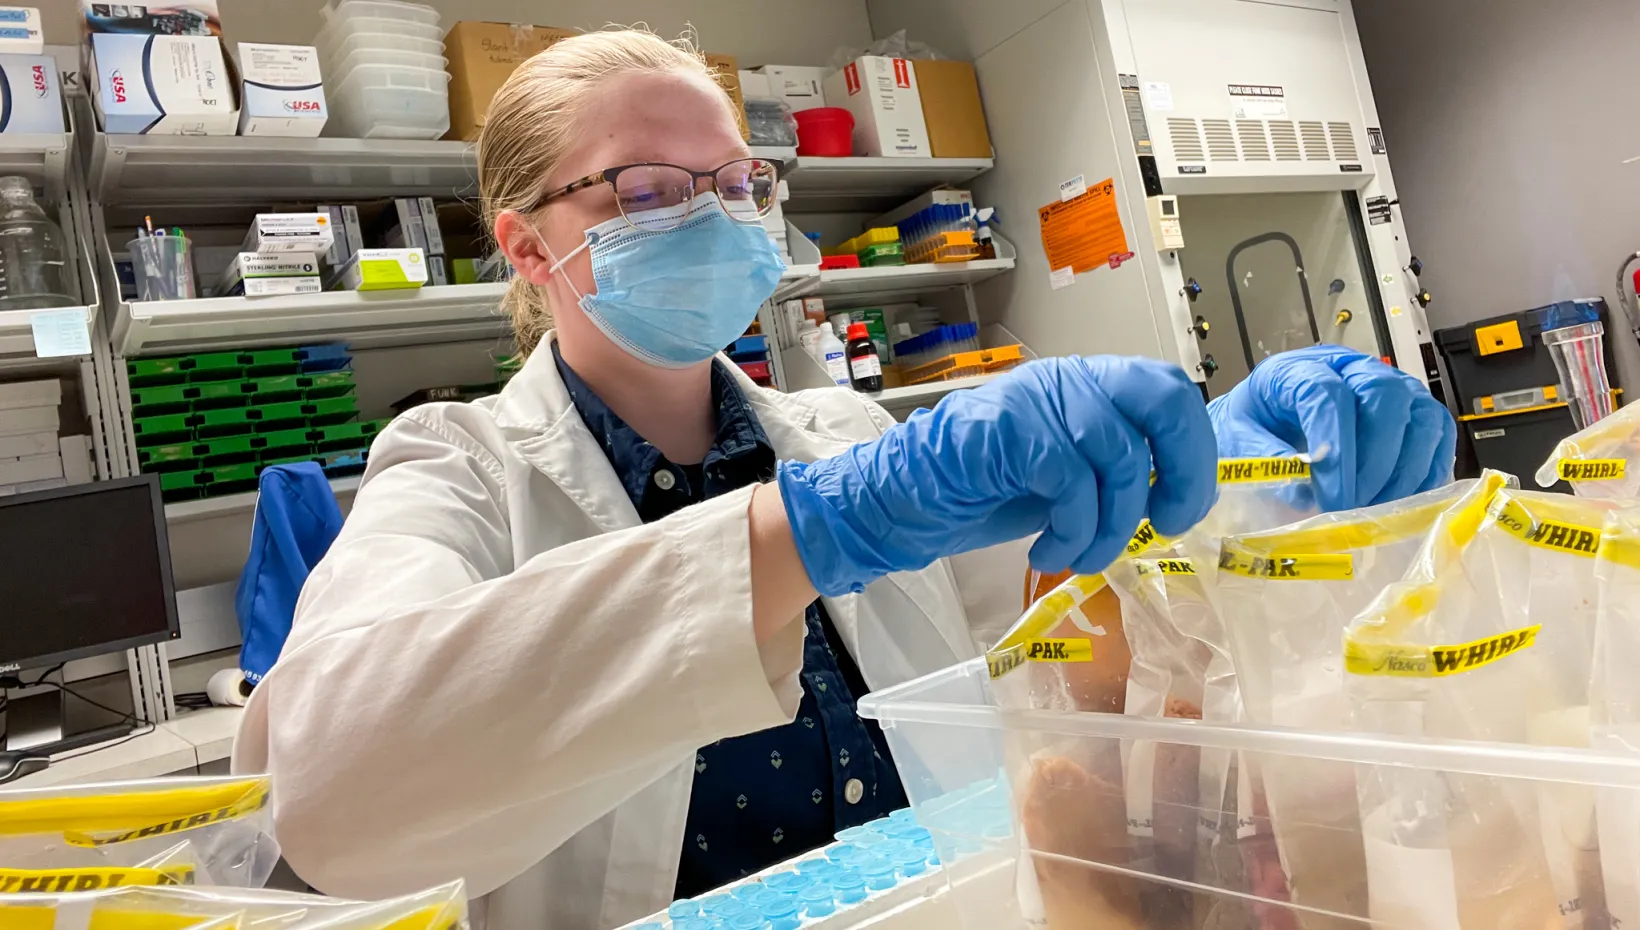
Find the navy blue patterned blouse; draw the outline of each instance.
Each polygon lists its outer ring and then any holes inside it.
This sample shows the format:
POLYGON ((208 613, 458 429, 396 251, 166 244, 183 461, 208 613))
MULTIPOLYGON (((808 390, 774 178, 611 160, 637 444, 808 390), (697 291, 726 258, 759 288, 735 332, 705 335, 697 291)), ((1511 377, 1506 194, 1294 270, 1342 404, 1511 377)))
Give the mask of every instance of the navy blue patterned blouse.
MULTIPOLYGON (((836 831, 878 818, 908 804, 879 725, 856 716, 856 699, 867 692, 862 676, 818 599, 807 608, 801 703, 792 724, 721 741, 699 749, 676 890, 677 898, 692 897, 830 842, 836 831)), ((554 343, 555 362, 579 415, 604 451, 644 523, 659 520, 687 506, 774 477, 775 453, 734 378, 714 362, 711 380, 716 410, 716 437, 702 464, 675 465, 612 412, 564 362, 554 343)))

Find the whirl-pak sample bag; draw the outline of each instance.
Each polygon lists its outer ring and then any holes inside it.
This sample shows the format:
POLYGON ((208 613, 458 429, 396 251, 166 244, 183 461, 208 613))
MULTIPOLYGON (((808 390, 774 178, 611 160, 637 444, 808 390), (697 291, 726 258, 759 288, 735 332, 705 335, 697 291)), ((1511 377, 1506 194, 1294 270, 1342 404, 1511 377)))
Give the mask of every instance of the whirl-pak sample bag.
MULTIPOLYGON (((1591 690, 1591 748, 1640 757, 1640 506, 1608 512, 1596 565, 1599 599, 1591 690)), ((1600 789, 1597 814, 1599 841, 1607 907, 1613 928, 1640 927, 1640 790, 1605 788, 1600 789)))
MULTIPOLYGON (((1152 883, 1079 864, 1083 861, 1156 872, 1196 874, 1198 856, 1230 857, 1239 876, 1250 851, 1238 848, 1234 753, 1192 753, 1074 739, 1058 740, 1010 733, 1009 748, 1024 832, 1033 855, 1034 886, 1021 892, 1022 899, 1039 896, 1042 915, 1055 930, 1085 927, 1152 928, 1174 925, 1176 917, 1199 906, 1206 920, 1214 908, 1177 895, 1149 893, 1152 883), (1159 759, 1166 838, 1165 863, 1159 862, 1154 826, 1159 759), (1199 808, 1211 812, 1212 829, 1203 829, 1199 808), (1218 845, 1221 829, 1230 840, 1218 845)), ((1129 681, 1136 636, 1142 645, 1156 629, 1130 630, 1121 603, 1103 575, 1071 577, 1035 601, 1014 628, 988 655, 996 697, 1005 708, 1122 714, 1133 698, 1140 715, 1166 716, 1169 698, 1143 692, 1146 668, 1137 693, 1129 681)), ((1141 525, 1122 558, 1156 555, 1179 565, 1216 562, 1219 535, 1286 523, 1315 512, 1307 457, 1221 461, 1219 501, 1203 525, 1180 541, 1161 539, 1148 524, 1141 525)), ((1228 722, 1240 720, 1240 706, 1226 640, 1206 590, 1197 590, 1195 612, 1187 610, 1180 634, 1200 647, 1198 664, 1180 674, 1195 681, 1167 687, 1177 714, 1228 722)), ((1279 879, 1271 842, 1269 856, 1251 856, 1255 873, 1263 860, 1279 879)), ((1216 881, 1259 888, 1256 878, 1216 881)), ((1027 581, 1027 592, 1038 593, 1044 582, 1035 576, 1027 581)), ((1235 925, 1223 914, 1211 925, 1229 930, 1235 925)))
POLYGON ((359 902, 314 895, 258 889, 167 887, 130 887, 98 892, 54 895, 0 895, 0 926, 8 930, 300 930, 464 930, 467 926, 466 896, 460 880, 424 892, 375 902, 359 902))
POLYGON ((245 777, 184 777, 35 789, 0 790, 0 893, 20 891, 83 891, 127 885, 192 884, 255 888, 263 886, 279 859, 279 850, 271 835, 270 780, 265 776, 245 777))
MULTIPOLYGON (((1216 585, 1249 723, 1333 733, 1351 730, 1352 720, 1343 680, 1343 631, 1385 586, 1402 579, 1438 518, 1476 485, 1468 480, 1388 504, 1317 516, 1279 529, 1232 536, 1223 541, 1216 585)), ((1361 918, 1367 917, 1367 878, 1353 764, 1283 756, 1260 768, 1271 822, 1293 903, 1303 907, 1361 918)), ((1298 923, 1309 930, 1356 925, 1354 921, 1301 912, 1298 923)))
POLYGON ((1631 404, 1561 441, 1535 476, 1538 486, 1547 488, 1562 480, 1567 481, 1578 496, 1631 500, 1640 498, 1640 404, 1631 404))
MULTIPOLYGON (((1386 589, 1351 624, 1344 641, 1345 686, 1356 730, 1405 737, 1575 747, 1590 745, 1590 678, 1597 611, 1596 568, 1605 518, 1619 503, 1518 490, 1483 479, 1460 504, 1441 516, 1404 580, 1386 589)), ((1398 927, 1539 930, 1606 926, 1595 822, 1595 788, 1393 766, 1363 767, 1357 774, 1371 917, 1398 927)))

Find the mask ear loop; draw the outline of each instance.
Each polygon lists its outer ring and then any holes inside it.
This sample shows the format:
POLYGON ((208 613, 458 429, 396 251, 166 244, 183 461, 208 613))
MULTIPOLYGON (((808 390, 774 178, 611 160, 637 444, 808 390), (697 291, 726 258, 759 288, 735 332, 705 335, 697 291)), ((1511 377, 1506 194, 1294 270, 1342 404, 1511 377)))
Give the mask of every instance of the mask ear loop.
MULTIPOLYGON (((592 240, 590 236, 585 238, 582 243, 561 259, 557 258, 541 233, 533 224, 530 228, 541 246, 553 263, 549 268, 549 277, 558 273, 563 266, 576 255, 590 247, 592 240)), ((565 275, 565 280, 580 301, 584 301, 587 297, 565 275)))

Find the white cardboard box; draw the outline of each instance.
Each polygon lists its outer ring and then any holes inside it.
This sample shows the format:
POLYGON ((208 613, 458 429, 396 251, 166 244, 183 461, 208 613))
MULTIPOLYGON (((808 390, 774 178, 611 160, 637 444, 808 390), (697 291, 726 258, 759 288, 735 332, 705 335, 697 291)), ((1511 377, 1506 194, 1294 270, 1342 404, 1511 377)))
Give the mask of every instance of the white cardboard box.
POLYGON ((309 213, 270 213, 258 214, 251 225, 241 248, 242 252, 276 253, 285 252, 326 253, 335 240, 329 213, 309 213))
MULTIPOLYGON (((0 69, 8 89, 0 106, 0 133, 63 133, 65 124, 58 66, 54 58, 42 55, 21 55, 0 53, 0 69)), ((8 31, 6 23, 0 19, 0 37, 8 31)), ((0 38, 0 49, 7 47, 6 39, 0 38)), ((7 9, 0 7, 0 15, 7 9)))
POLYGON ((238 125, 238 114, 220 41, 216 36, 95 33, 91 37, 95 78, 93 96, 106 133, 178 135, 234 135, 238 125))
POLYGON ((56 433, 60 427, 57 405, 0 410, 0 436, 8 436, 46 432, 56 433))
POLYGON ((0 5, 0 53, 24 55, 44 55, 43 37, 41 17, 38 8, 0 5))
POLYGON ((0 484, 16 484, 64 478, 60 452, 54 451, 50 453, 13 458, 0 459, 0 484))
POLYGON ((328 116, 317 49, 313 47, 240 42, 237 46, 242 91, 239 134, 243 136, 318 137, 328 116))
POLYGON ((872 156, 931 157, 931 149, 914 70, 909 60, 876 56, 862 56, 826 78, 823 86, 826 105, 848 109, 855 117, 854 154, 872 156))
POLYGON ((54 431, 4 436, 0 436, 0 460, 48 453, 59 448, 59 438, 54 431))
POLYGON ((0 383, 0 410, 24 407, 56 406, 60 403, 62 394, 61 383, 57 378, 40 380, 0 383))
POLYGON ((824 93, 824 83, 831 69, 819 67, 776 65, 765 65, 755 71, 766 79, 768 84, 768 96, 784 101, 793 112, 808 109, 827 106, 824 93))
POLYGON ((91 440, 89 436, 77 435, 62 437, 59 444, 61 456, 63 477, 69 484, 74 485, 90 483, 93 479, 91 457, 91 440))

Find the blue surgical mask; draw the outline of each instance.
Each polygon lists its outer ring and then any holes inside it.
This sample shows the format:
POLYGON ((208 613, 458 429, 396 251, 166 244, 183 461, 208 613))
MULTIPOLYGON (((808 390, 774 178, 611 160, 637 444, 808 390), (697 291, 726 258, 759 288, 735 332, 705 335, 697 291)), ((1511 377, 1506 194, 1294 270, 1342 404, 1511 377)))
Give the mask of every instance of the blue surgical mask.
POLYGON ((682 368, 707 360, 741 335, 776 288, 786 267, 762 224, 736 222, 725 212, 715 193, 704 193, 675 210, 688 212, 680 226, 664 231, 644 230, 619 217, 587 230, 585 243, 553 264, 553 273, 581 249, 590 249, 595 293, 580 295, 579 307, 607 337, 637 358, 659 367, 682 368))

